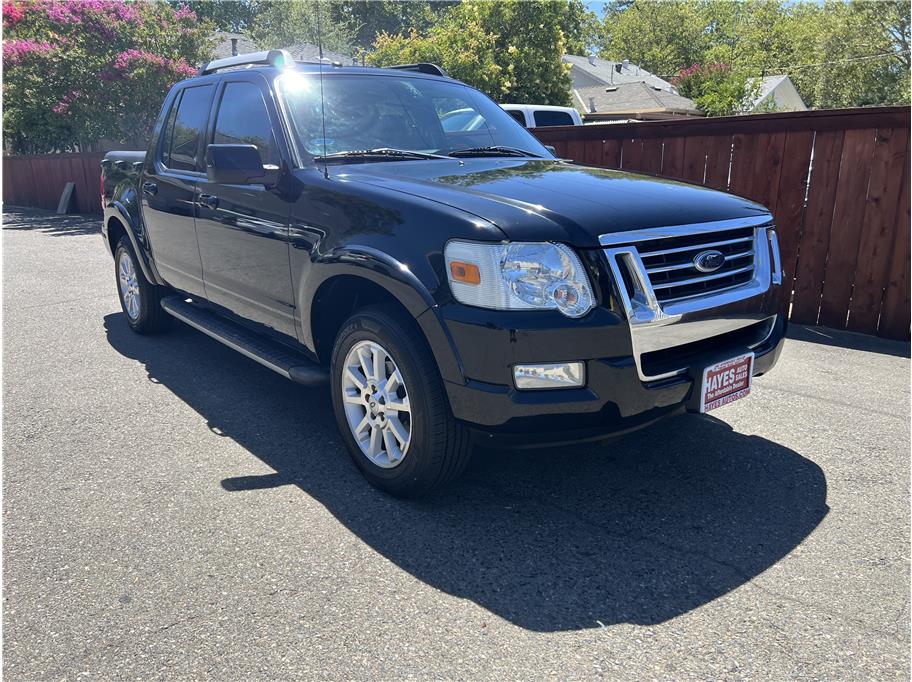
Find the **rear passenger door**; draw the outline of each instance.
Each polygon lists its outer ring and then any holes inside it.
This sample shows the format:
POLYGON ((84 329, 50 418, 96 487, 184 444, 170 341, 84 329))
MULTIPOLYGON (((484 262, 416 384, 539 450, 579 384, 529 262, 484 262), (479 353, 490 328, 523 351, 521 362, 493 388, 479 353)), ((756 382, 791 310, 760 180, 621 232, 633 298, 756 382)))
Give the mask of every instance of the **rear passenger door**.
POLYGON ((194 295, 204 296, 201 261, 195 228, 195 202, 199 184, 204 178, 202 160, 202 143, 215 87, 211 83, 180 89, 174 96, 156 148, 147 160, 141 182, 143 224, 147 233, 157 269, 167 283, 176 288, 194 295))
MULTIPOLYGON (((296 337, 293 314, 294 300, 291 282, 288 250, 290 204, 278 189, 260 184, 230 185, 214 185, 207 180, 202 183, 197 226, 204 279, 209 300, 244 318, 261 324, 292 337, 296 337)), ((261 75, 237 73, 227 76, 219 86, 206 144, 252 144, 257 147, 264 165, 280 167, 284 152, 284 142, 271 92, 261 75)))

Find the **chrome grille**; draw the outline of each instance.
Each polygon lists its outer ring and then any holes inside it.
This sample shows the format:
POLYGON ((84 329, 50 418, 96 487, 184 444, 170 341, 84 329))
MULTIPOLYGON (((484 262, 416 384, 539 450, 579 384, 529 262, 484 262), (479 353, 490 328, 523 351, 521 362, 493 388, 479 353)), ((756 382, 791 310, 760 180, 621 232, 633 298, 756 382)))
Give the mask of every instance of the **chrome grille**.
POLYGON ((680 355, 706 339, 718 339, 729 333, 760 322, 775 320, 775 316, 760 300, 744 309, 740 302, 766 295, 772 287, 781 285, 782 276, 778 242, 770 214, 721 221, 648 228, 600 235, 599 240, 630 328, 633 353, 639 375, 644 382, 662 379, 684 372, 686 364, 680 355), (702 272, 694 266, 695 256, 708 249, 719 251, 722 259, 716 270, 702 272))
POLYGON ((703 234, 661 238, 637 242, 636 247, 658 301, 664 303, 700 296, 741 285, 751 280, 754 268, 754 229, 750 227, 703 234), (694 265, 695 257, 702 252, 711 249, 723 253, 724 263, 720 268, 710 273, 701 273, 694 265))

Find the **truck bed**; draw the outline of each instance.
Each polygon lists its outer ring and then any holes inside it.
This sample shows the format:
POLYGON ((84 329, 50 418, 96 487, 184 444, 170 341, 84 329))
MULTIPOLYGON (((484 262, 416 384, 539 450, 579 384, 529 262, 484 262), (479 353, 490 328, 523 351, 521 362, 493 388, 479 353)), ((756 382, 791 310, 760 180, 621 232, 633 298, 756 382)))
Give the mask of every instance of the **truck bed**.
POLYGON ((138 179, 146 156, 145 151, 122 151, 118 150, 106 153, 101 163, 102 167, 102 193, 105 200, 110 197, 117 184, 128 178, 132 178, 135 183, 138 179))

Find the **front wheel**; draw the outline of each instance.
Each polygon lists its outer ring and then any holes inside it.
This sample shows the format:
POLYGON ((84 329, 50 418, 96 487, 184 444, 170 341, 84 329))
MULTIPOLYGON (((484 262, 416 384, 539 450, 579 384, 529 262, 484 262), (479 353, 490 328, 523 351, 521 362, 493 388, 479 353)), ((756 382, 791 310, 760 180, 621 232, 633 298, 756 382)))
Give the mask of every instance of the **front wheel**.
POLYGON ((357 312, 343 326, 336 339, 332 357, 332 400, 338 427, 355 463, 366 478, 381 490, 400 497, 413 497, 423 495, 453 479, 462 472, 470 456, 470 445, 467 430, 452 416, 441 379, 432 355, 413 320, 392 306, 374 306, 357 312))
POLYGON ((133 331, 142 334, 151 334, 161 332, 169 326, 172 318, 161 308, 160 301, 166 291, 164 287, 156 286, 147 280, 139 266, 131 243, 125 235, 120 240, 115 251, 115 272, 121 306, 128 323, 133 331))

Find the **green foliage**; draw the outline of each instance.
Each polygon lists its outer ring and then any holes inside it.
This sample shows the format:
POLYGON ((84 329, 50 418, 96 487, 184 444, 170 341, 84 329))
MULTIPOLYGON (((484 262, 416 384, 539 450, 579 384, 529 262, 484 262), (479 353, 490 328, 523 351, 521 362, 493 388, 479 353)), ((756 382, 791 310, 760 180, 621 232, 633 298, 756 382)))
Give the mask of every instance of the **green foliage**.
POLYGON ((665 78, 693 64, 721 64, 729 67, 731 76, 704 83, 707 110, 727 110, 738 82, 765 75, 788 74, 811 109, 910 102, 909 65, 910 5, 907 0, 800 2, 777 0, 683 0, 671 3, 652 0, 625 0, 611 4, 605 13, 603 57, 618 60, 626 58, 665 78), (715 82, 720 90, 712 92, 715 82))
POLYGON ((201 21, 207 21, 213 25, 215 29, 222 31, 241 32, 247 30, 251 25, 261 6, 265 4, 263 0, 166 0, 175 10, 179 10, 182 6, 186 6, 194 12, 201 21))
POLYGON ((565 45, 565 53, 575 55, 588 55, 600 48, 602 41, 602 33, 600 20, 594 12, 590 11, 582 0, 568 0, 567 9, 561 22, 561 29, 564 33, 565 45))
POLYGON ((555 0, 537 0, 533 2, 510 0, 483 2, 468 0, 449 9, 424 36, 413 30, 408 35, 380 35, 368 60, 375 65, 426 61, 439 64, 453 76, 482 90, 497 101, 562 105, 571 103, 569 69, 559 60, 565 52, 564 34, 560 27, 567 17, 568 2, 555 0))
POLYGON ((452 5, 452 1, 447 2, 420 0, 334 0, 330 3, 332 20, 342 22, 355 28, 353 40, 355 45, 365 49, 370 48, 379 36, 384 33, 394 35, 416 31, 420 34, 427 32, 446 8, 452 5))
POLYGON ((175 10, 165 3, 88 0, 78 3, 62 3, 45 0, 15 0, 3 4, 4 119, 3 128, 7 146, 16 152, 27 153, 92 149, 103 139, 143 149, 166 92, 176 82, 195 73, 194 66, 209 57, 211 26, 199 21, 190 9, 175 10))
POLYGON ((256 14, 249 32, 252 39, 263 49, 288 46, 303 43, 317 44, 321 38, 324 49, 348 54, 355 42, 358 27, 352 18, 333 13, 333 3, 310 0, 287 0, 280 2, 265 2, 256 14))
POLYGON ((600 56, 617 62, 626 59, 656 74, 675 74, 683 67, 704 62, 704 56, 707 46, 706 24, 701 13, 701 3, 691 0, 682 0, 678 2, 629 2, 613 3, 607 7, 604 22, 604 46, 600 56))
POLYGON ((731 67, 723 64, 712 64, 705 66, 695 65, 681 71, 672 81, 677 88, 680 94, 693 100, 699 109, 709 116, 723 116, 741 113, 746 110, 759 89, 760 83, 758 79, 752 79, 744 72, 733 71, 731 67))
POLYGON ((810 107, 827 108, 910 103, 909 62, 909 3, 905 2, 849 3, 829 2, 821 6, 800 6, 793 10, 793 30, 795 49, 789 61, 792 66, 789 72, 799 91, 810 107))

